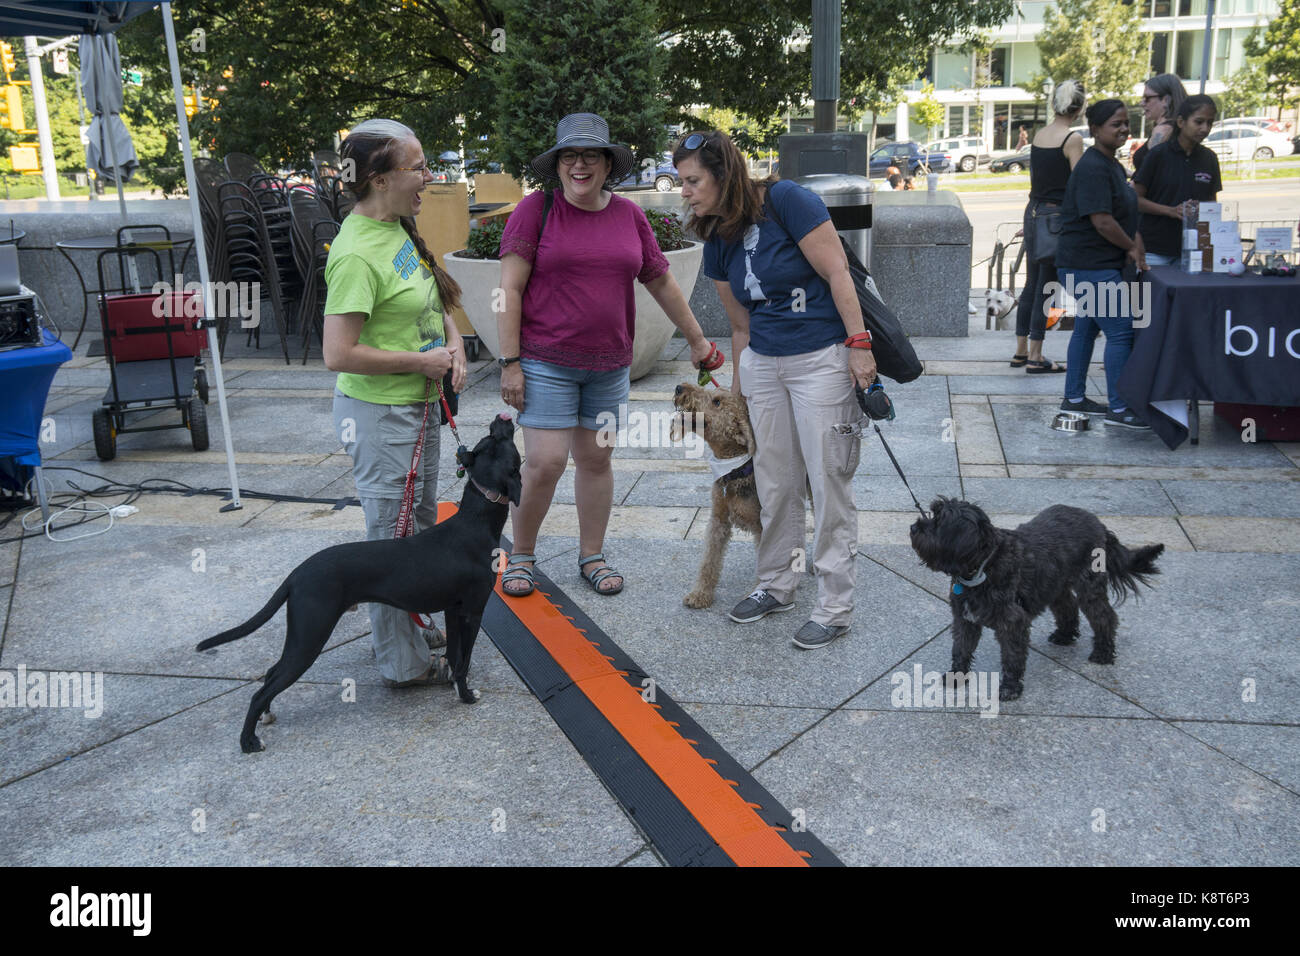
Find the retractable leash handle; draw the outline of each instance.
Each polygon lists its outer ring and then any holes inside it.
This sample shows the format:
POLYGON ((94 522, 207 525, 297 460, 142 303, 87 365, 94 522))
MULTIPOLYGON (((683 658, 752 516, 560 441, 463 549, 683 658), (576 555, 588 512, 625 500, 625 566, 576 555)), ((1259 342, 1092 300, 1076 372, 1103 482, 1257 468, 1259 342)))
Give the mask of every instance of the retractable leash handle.
POLYGON ((831 426, 832 433, 837 435, 861 438, 865 431, 865 427, 869 422, 879 437, 890 460, 910 494, 917 509, 924 519, 927 515, 913 491, 877 423, 882 420, 891 421, 896 418, 895 409, 880 382, 876 381, 866 389, 855 387, 856 397, 864 415, 859 421, 851 423, 839 423, 831 426))

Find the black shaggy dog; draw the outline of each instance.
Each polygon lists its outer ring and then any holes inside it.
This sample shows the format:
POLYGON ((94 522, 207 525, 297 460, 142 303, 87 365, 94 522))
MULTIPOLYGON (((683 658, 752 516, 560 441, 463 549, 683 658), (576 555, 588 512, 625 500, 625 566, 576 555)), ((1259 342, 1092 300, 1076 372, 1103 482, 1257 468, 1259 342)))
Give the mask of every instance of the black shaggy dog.
POLYGON ((320 655, 340 617, 354 603, 379 602, 413 613, 446 612, 447 635, 446 666, 461 700, 471 705, 478 697, 466 684, 470 659, 486 604, 497 580, 493 560, 511 503, 518 503, 521 490, 520 457, 513 441, 514 424, 504 413, 491 423, 488 435, 471 451, 458 452, 457 457, 469 476, 458 512, 450 518, 411 536, 392 540, 349 543, 327 548, 306 559, 289 575, 259 612, 242 624, 197 644, 199 652, 243 637, 263 626, 287 601, 285 646, 280 660, 267 671, 262 688, 253 696, 239 740, 245 754, 265 749, 255 733, 257 719, 268 710, 273 698, 300 678, 320 655))
POLYGON ((1161 543, 1130 551, 1089 511, 1055 504, 1013 530, 995 528, 983 510, 969 502, 940 497, 931 503, 931 517, 917 520, 910 529, 911 545, 926 567, 953 577, 950 601, 953 618, 952 672, 967 673, 984 626, 992 628, 1001 647, 1000 700, 1015 700, 1022 694, 1031 622, 1050 606, 1057 626, 1048 641, 1060 645, 1073 644, 1078 636, 1078 613, 1081 608, 1093 630, 1092 663, 1113 664, 1118 619, 1107 596, 1108 585, 1118 605, 1128 592, 1138 595, 1138 582, 1151 586, 1146 576, 1160 573, 1153 562, 1165 549, 1161 543))

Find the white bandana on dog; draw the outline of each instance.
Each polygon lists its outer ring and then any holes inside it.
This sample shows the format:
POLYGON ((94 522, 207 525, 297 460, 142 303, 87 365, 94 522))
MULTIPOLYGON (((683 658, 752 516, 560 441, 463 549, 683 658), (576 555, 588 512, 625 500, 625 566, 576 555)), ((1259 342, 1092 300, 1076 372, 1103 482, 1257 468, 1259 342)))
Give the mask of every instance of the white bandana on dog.
POLYGON ((727 459, 718 459, 711 451, 708 459, 715 483, 735 470, 741 467, 753 457, 747 453, 727 459))

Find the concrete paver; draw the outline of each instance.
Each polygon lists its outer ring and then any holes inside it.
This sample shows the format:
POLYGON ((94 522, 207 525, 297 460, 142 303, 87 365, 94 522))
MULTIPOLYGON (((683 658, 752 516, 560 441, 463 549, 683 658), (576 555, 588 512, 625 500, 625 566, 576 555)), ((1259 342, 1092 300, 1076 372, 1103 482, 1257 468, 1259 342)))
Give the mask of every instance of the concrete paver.
MULTIPOLYGON (((680 602, 694 582, 709 514, 707 465, 668 445, 614 450, 615 498, 605 552, 628 576, 622 596, 600 597, 579 580, 572 469, 563 477, 537 549, 541 568, 690 715, 847 864, 1293 865, 1300 862, 1296 578, 1300 570, 1300 445, 1245 444, 1202 406, 1202 444, 1169 451, 1153 437, 1095 429, 1075 437, 1048 428, 1063 381, 1008 368, 1011 334, 975 332, 967 339, 914 339, 928 373, 890 391, 900 416, 881 428, 924 506, 936 495, 966 496, 1008 528, 1055 502, 1090 508, 1127 544, 1165 542, 1155 589, 1121 606, 1115 665, 1088 664, 1090 632, 1065 649, 1046 643, 1050 617, 1034 626, 1024 696, 986 720, 975 708, 901 707, 892 692, 914 671, 945 670, 950 653, 948 579, 921 566, 906 538, 916 510, 874 434, 867 435, 853 488, 859 511, 858 599, 851 634, 821 652, 798 652, 788 640, 810 610, 816 581, 806 576, 791 611, 742 627, 725 614, 755 583, 750 536, 735 534, 713 608, 693 612, 680 602)), ((484 698, 468 708, 442 687, 397 692, 379 685, 364 609, 344 615, 323 656, 278 702, 263 755, 239 754, 236 738, 256 680, 282 650, 283 611, 255 635, 208 656, 193 652, 194 643, 249 616, 307 554, 362 535, 360 509, 332 504, 356 493, 329 418, 333 377, 315 359, 303 369, 232 341, 226 371, 242 488, 325 500, 320 503, 245 499, 243 511, 221 514, 219 497, 144 494, 109 533, 60 544, 38 536, 0 544, 0 670, 101 671, 104 714, 91 719, 75 708, 0 707, 0 826, 28 837, 0 848, 0 864, 498 864, 661 865, 661 859, 493 644, 480 636, 471 681, 484 698)), ((103 360, 86 358, 84 344, 71 367, 60 370, 46 412, 55 425, 46 464, 73 466, 121 483, 165 476, 201 488, 228 484, 216 405, 209 405, 213 450, 196 455, 181 430, 122 436, 118 460, 99 463, 91 446, 90 415, 108 381, 103 360)), ((665 415, 676 383, 694 380, 683 341, 672 340, 651 375, 632 385, 631 410, 665 415)), ((457 420, 470 442, 502 408, 492 365, 477 363, 457 420)), ((439 459, 441 497, 459 500, 452 435, 444 430, 439 459)), ((985 633, 975 665, 998 669, 997 641, 985 633)), ((51 469, 57 491, 97 480, 51 469)), ((1089 368, 1089 395, 1104 396, 1104 371, 1089 368)))

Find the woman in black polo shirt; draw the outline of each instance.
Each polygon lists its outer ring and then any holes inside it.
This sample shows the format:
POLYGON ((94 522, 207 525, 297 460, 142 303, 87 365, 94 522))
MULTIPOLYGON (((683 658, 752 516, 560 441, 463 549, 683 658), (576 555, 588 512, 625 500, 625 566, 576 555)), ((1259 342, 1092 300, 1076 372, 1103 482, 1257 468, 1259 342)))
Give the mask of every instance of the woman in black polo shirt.
POLYGON ((1184 210, 1194 215, 1199 201, 1214 201, 1222 186, 1218 159, 1214 152, 1202 144, 1218 115, 1212 97, 1198 94, 1187 98, 1180 107, 1176 119, 1177 137, 1153 147, 1132 180, 1139 199, 1140 229, 1146 249, 1147 263, 1152 266, 1176 264, 1181 253, 1184 210))
POLYGON ((1124 285, 1124 267, 1130 262, 1140 270, 1146 269, 1142 239, 1138 231, 1138 199, 1114 153, 1128 138, 1129 128, 1126 107, 1119 99, 1106 99, 1092 105, 1085 111, 1094 143, 1078 161, 1066 185, 1056 259, 1058 274, 1067 294, 1075 300, 1075 326, 1068 348, 1063 410, 1105 415, 1105 424, 1137 429, 1149 427, 1118 397, 1117 384, 1133 344, 1130 286, 1124 285), (1110 408, 1085 398, 1086 375, 1098 332, 1106 334, 1105 365, 1110 408))

